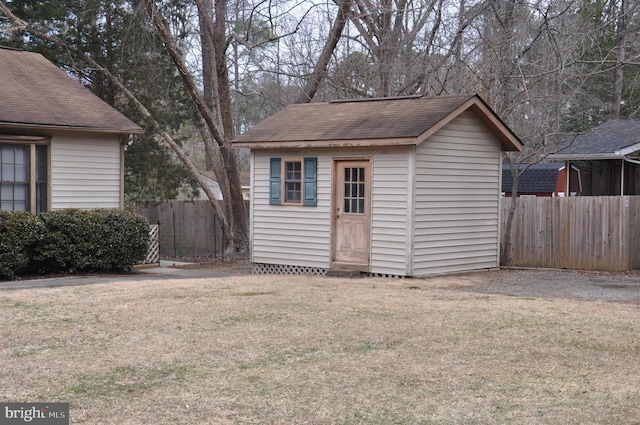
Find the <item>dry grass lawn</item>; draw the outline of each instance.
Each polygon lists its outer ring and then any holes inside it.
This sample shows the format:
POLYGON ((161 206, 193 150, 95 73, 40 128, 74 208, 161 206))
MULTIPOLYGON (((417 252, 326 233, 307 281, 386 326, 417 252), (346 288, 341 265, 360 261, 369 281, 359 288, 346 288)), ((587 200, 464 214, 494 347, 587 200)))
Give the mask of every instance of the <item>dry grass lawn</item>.
POLYGON ((464 289, 491 274, 478 274, 418 280, 346 279, 299 276, 238 276, 216 279, 144 281, 43 289, 0 291, 0 394, 2 401, 57 401, 70 403, 71 423, 102 424, 616 424, 640 424, 640 313, 638 304, 481 294, 464 289))

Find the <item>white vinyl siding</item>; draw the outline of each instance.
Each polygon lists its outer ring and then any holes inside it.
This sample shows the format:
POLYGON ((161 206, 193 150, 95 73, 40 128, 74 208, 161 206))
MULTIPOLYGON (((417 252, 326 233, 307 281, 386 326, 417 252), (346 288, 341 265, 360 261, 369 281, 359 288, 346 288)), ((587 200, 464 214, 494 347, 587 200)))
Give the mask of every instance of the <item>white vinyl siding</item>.
POLYGON ((419 276, 496 267, 498 263, 500 179, 500 144, 493 133, 471 112, 465 112, 418 146, 317 150, 253 150, 251 223, 252 237, 252 262, 257 263, 326 268, 331 264, 332 175, 334 159, 370 159, 372 168, 371 197, 370 273, 419 276), (317 157, 317 207, 269 205, 270 158, 295 156, 317 157))
POLYGON ((498 266, 500 175, 500 145, 493 134, 472 112, 466 111, 419 146, 416 152, 415 214, 414 219, 413 274, 417 276, 495 267, 498 266))
POLYGON ((120 171, 121 157, 119 136, 90 136, 86 135, 81 137, 71 136, 56 136, 51 139, 51 206, 53 210, 67 208, 94 209, 101 208, 120 208, 121 175, 120 171))
POLYGON ((257 263, 329 268, 331 259, 331 184, 333 160, 345 158, 368 158, 372 161, 371 210, 371 236, 370 271, 376 273, 405 275, 407 271, 407 247, 410 215, 408 208, 409 181, 408 154, 410 148, 368 149, 352 150, 347 153, 332 151, 304 151, 304 156, 317 157, 317 192, 318 202, 316 207, 269 205, 269 161, 271 157, 285 157, 303 153, 283 151, 253 151, 252 200, 252 262, 257 263))
POLYGON ((410 197, 410 183, 411 176, 409 165, 409 153, 411 148, 400 148, 391 150, 377 152, 374 156, 373 165, 371 232, 371 247, 370 272, 375 273, 398 275, 406 275, 408 271, 407 266, 407 251, 408 233, 410 229, 411 210, 408 201, 410 197))
POLYGON ((317 206, 269 205, 269 196, 270 157, 292 157, 292 152, 266 152, 257 150, 253 152, 252 187, 251 199, 252 203, 252 216, 251 220, 252 236, 252 263, 276 264, 309 267, 328 268, 330 259, 331 157, 305 152, 304 157, 317 157, 317 206))

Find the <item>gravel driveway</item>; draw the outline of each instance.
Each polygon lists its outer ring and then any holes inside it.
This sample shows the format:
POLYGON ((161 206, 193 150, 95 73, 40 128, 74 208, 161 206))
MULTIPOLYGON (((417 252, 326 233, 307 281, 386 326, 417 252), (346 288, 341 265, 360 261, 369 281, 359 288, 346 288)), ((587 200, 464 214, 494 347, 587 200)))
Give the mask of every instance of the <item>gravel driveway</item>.
POLYGON ((603 301, 620 302, 640 304, 640 270, 629 272, 598 272, 548 269, 505 269, 465 275, 464 289, 476 292, 492 294, 500 294, 523 297, 564 298, 592 301, 603 301))
MULTIPOLYGON (((640 304, 640 270, 628 272, 597 272, 554 269, 502 269, 450 275, 412 280, 418 285, 424 287, 431 285, 452 290, 458 290, 490 294, 501 294, 511 296, 541 298, 564 298, 591 301, 604 301, 640 304)), ((197 279, 218 278, 236 274, 250 274, 250 264, 245 260, 195 264, 185 267, 164 267, 153 269, 144 269, 137 275, 104 275, 72 276, 64 278, 27 280, 8 282, 0 282, 0 289, 14 289, 34 287, 46 287, 106 283, 133 280, 197 279)))

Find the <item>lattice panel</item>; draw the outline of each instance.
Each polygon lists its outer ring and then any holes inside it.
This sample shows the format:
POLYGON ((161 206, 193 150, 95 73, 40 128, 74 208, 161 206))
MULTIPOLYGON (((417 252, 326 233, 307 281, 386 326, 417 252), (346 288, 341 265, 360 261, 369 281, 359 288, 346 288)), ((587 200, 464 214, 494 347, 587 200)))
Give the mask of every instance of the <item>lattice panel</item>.
POLYGON ((311 275, 319 275, 323 276, 327 274, 327 269, 323 268, 299 266, 254 263, 253 266, 253 274, 289 274, 300 275, 304 274, 311 275))
POLYGON ((370 272, 366 273, 362 273, 366 276, 371 277, 390 278, 399 279, 405 279, 409 277, 405 276, 399 275, 380 273, 375 273, 370 272))
POLYGON ((149 264, 158 263, 160 259, 160 254, 159 231, 159 225, 155 224, 150 226, 149 236, 150 234, 149 246, 146 258, 143 264, 149 264))

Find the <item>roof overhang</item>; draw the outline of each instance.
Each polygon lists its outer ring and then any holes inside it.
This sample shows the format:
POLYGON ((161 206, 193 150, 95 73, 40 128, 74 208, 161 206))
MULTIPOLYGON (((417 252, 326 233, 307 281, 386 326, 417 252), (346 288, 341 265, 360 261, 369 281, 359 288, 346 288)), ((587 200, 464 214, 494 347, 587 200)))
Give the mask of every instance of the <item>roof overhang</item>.
POLYGON ((424 133, 418 137, 418 144, 427 139, 452 121, 464 111, 469 110, 475 113, 478 117, 494 134, 500 140, 503 150, 508 151, 522 151, 523 145, 519 139, 478 95, 472 97, 466 102, 454 110, 424 133))
POLYGON ((570 161, 582 161, 605 160, 619 160, 624 159, 624 155, 619 155, 615 153, 609 153, 587 154, 566 154, 559 153, 555 154, 552 154, 547 157, 547 159, 555 160, 570 161))
POLYGON ((145 130, 138 126, 134 128, 121 129, 88 127, 76 126, 64 126, 44 124, 18 123, 8 122, 0 122, 0 131, 15 131, 24 132, 28 131, 47 132, 69 131, 90 133, 113 134, 123 135, 130 134, 143 134, 145 130))
POLYGON ((310 148, 334 148, 338 147, 342 148, 351 147, 372 147, 395 146, 400 146, 415 145, 419 143, 416 138, 404 138, 390 139, 367 139, 345 140, 316 140, 310 141, 306 140, 292 141, 281 141, 265 143, 263 142, 234 142, 234 146, 256 149, 264 149, 285 148, 289 149, 310 148))
POLYGON ((616 155, 625 156, 640 151, 640 143, 636 143, 636 144, 614 151, 616 155))

